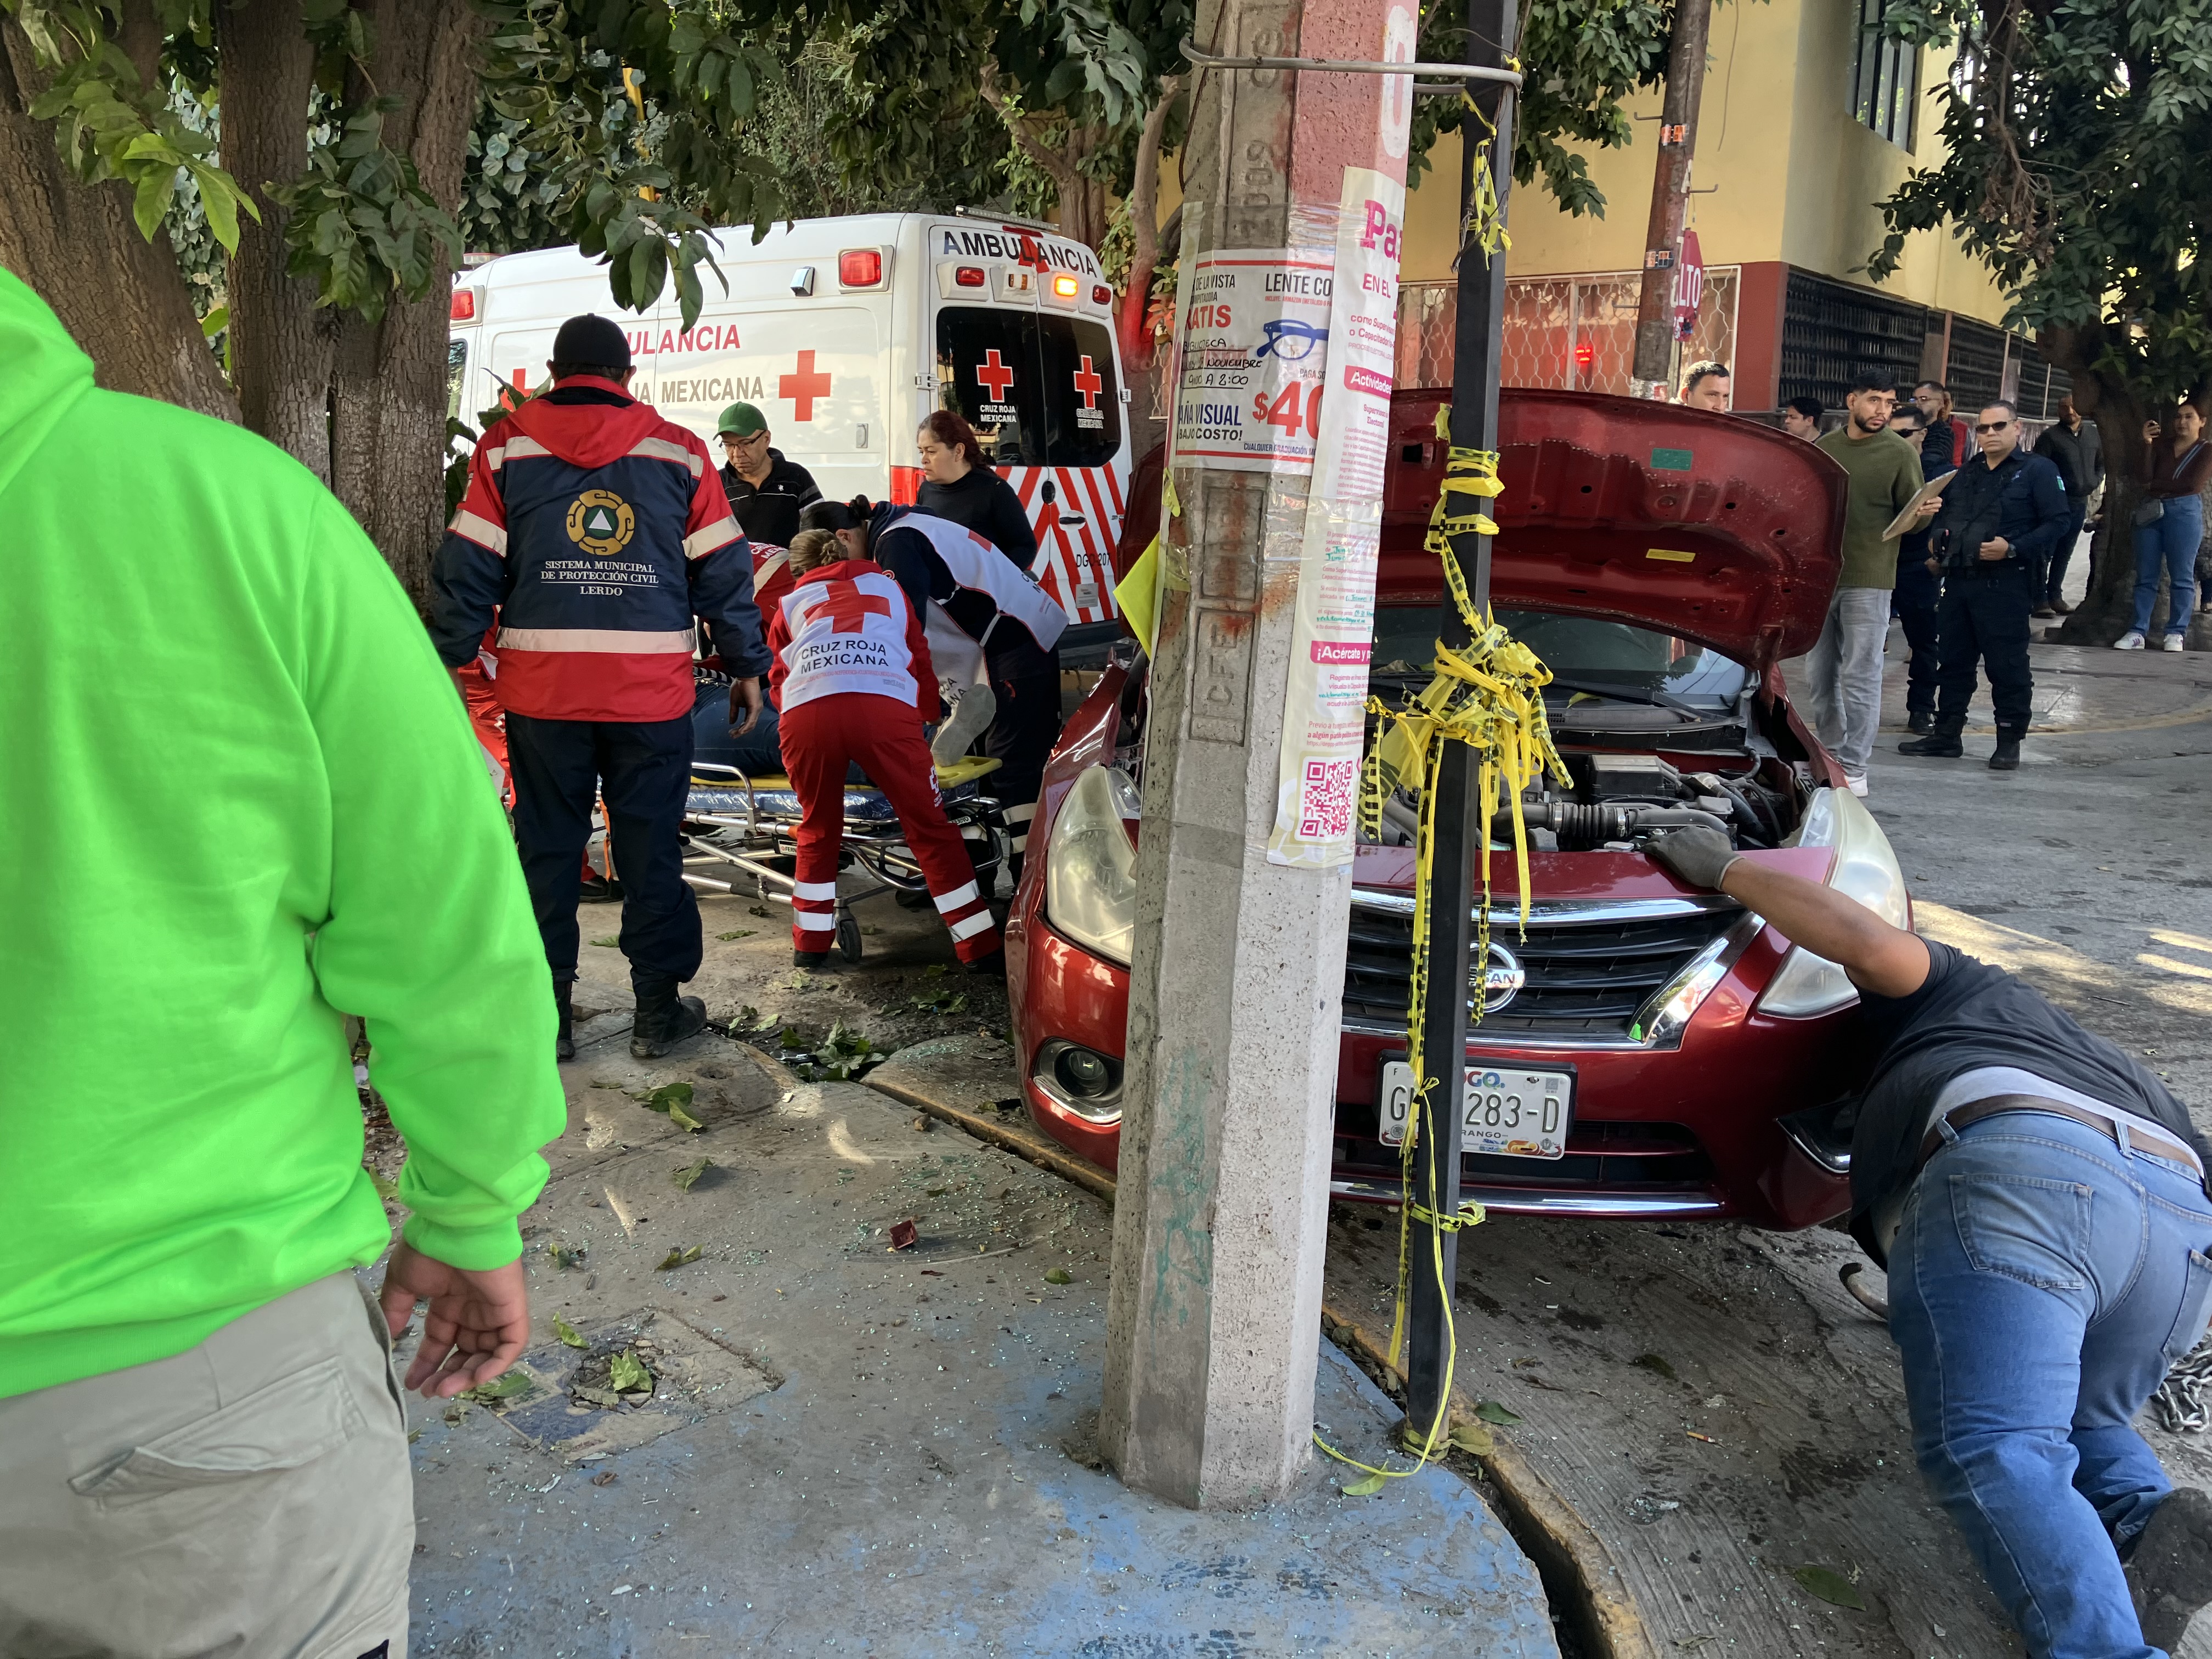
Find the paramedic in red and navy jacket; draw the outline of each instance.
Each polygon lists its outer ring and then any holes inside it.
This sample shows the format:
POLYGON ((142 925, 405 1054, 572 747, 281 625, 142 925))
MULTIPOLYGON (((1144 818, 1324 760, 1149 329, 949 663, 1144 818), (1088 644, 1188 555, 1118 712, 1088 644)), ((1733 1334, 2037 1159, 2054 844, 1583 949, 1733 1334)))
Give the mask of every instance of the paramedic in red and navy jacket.
POLYGON ((813 528, 799 532, 790 551, 793 583, 769 617, 771 691, 780 710, 783 759, 803 811, 796 839, 793 935, 796 966, 826 968, 833 940, 848 763, 857 763, 890 803, 961 961, 978 974, 1005 972, 1000 938, 963 837, 943 811, 923 724, 936 718, 940 697, 924 624, 895 578, 870 559, 842 557, 830 532, 813 528))
POLYGON ((692 756, 694 617, 702 620, 732 676, 731 725, 747 729, 757 720, 768 660, 753 591, 752 559, 703 441, 629 395, 629 349, 616 322, 588 314, 562 324, 548 367, 552 386, 485 431, 471 460, 468 489, 434 563, 433 641, 449 668, 471 662, 496 613, 497 696, 506 711, 516 834, 561 1012, 559 1052, 570 1055, 568 1001, 578 964, 578 882, 596 798, 604 799, 625 896, 620 939, 637 1001, 631 1052, 653 1059, 704 1027, 703 1004, 678 992, 700 969, 702 945, 699 911, 682 873, 680 833, 692 756))

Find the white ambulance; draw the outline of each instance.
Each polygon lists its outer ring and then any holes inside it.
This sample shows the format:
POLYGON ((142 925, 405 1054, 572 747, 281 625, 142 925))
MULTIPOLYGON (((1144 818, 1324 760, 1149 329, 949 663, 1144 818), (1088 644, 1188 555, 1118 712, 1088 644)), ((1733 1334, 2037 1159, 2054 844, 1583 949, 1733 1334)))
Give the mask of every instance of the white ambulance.
POLYGON ((453 406, 464 422, 541 386, 556 330, 570 315, 593 311, 621 322, 632 349, 635 393, 711 441, 721 408, 743 399, 767 416, 773 447, 810 471, 825 496, 913 501, 921 480, 915 438, 921 418, 941 406, 967 417, 996 469, 1013 484, 1039 536, 1036 574, 1066 612, 1078 641, 1114 629, 1112 550, 1119 538, 1132 469, 1126 392, 1119 381, 1113 295, 1092 250, 1039 226, 978 216, 885 215, 806 221, 775 228, 757 245, 749 229, 724 231, 717 257, 728 290, 702 265, 705 306, 693 327, 683 329, 672 285, 649 316, 618 312, 610 295, 605 266, 569 247, 501 256, 456 276, 451 304, 453 406))

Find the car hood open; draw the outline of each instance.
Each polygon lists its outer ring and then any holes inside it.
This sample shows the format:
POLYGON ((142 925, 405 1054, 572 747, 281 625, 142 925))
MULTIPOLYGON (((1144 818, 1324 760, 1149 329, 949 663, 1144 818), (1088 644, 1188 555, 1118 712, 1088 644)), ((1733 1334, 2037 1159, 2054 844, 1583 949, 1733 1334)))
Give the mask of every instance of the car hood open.
MULTIPOLYGON (((1505 489, 1492 513, 1502 528, 1494 551, 1492 592, 1496 604, 1626 621, 1699 641, 1760 672, 1815 643, 1840 569, 1846 473, 1814 446, 1745 418, 1595 393, 1507 388, 1500 394, 1500 475, 1505 489)), ((1411 391, 1393 396, 1392 457, 1384 507, 1378 601, 1387 604, 1442 599, 1437 561, 1422 545, 1443 474, 1447 446, 1437 436, 1437 413, 1449 403, 1449 391, 1411 391)))

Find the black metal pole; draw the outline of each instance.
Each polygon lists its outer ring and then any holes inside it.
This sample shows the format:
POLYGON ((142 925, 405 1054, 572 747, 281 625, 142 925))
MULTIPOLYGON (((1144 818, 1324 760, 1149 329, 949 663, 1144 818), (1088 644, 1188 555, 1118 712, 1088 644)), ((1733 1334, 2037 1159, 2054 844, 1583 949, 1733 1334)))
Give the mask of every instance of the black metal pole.
MULTIPOLYGON (((1424 1053, 1418 1059, 1425 1074, 1437 1079, 1420 1120, 1415 1196, 1445 1217, 1458 1210, 1475 852, 1489 828, 1481 819, 1475 764, 1467 745, 1453 743, 1443 747, 1435 814, 1424 1053)), ((1497 441, 1505 270, 1503 250, 1493 258, 1472 242, 1462 250, 1458 271, 1451 441, 1454 447, 1494 450, 1497 441)), ((1456 1233, 1417 1223, 1411 1234, 1407 1413, 1415 1432, 1425 1432, 1444 1407, 1449 1364, 1447 1301, 1455 1279, 1456 1233), (1433 1265, 1440 1249, 1443 1273, 1433 1265)), ((1468 0, 1466 62, 1475 65, 1502 66, 1516 29, 1515 0, 1468 0)), ((1498 131, 1487 154, 1502 214, 1510 183, 1514 103, 1510 87, 1482 82, 1473 85, 1474 101, 1498 131)), ((1487 539, 1472 533, 1452 538, 1452 550, 1479 612, 1489 605, 1491 575, 1487 539)), ((1462 184, 1462 224, 1475 186, 1476 143, 1488 130, 1472 115, 1462 128, 1467 158, 1462 184)), ((1469 632, 1447 601, 1441 630, 1445 644, 1465 645, 1469 632)), ((1455 493, 1445 507, 1451 515, 1491 510, 1488 501, 1455 493)))

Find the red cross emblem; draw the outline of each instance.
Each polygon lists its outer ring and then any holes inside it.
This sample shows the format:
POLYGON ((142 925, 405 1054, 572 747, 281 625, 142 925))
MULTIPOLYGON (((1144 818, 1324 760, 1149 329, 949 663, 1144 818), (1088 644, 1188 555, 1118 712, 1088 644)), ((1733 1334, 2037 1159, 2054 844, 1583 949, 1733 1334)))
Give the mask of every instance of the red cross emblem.
POLYGON ((1004 402, 1008 389, 1017 375, 1012 367, 1003 362, 1000 350, 995 347, 988 350, 985 362, 975 369, 977 381, 987 389, 993 403, 1004 402))
POLYGON ((1095 371, 1091 356, 1085 356, 1080 358, 1080 369, 1073 377, 1074 387, 1083 395, 1085 409, 1096 409, 1097 398, 1103 387, 1103 379, 1095 371))
POLYGON ((893 613, 887 598, 862 591, 854 579, 836 579, 825 583, 826 595, 823 600, 809 606, 804 615, 808 622, 826 612, 836 634, 860 635, 866 632, 866 618, 872 614, 888 617, 893 613))
POLYGON ((809 349, 797 352, 797 372, 779 377, 777 397, 795 402, 794 419, 801 422, 811 422, 814 404, 817 399, 826 399, 831 391, 831 379, 828 372, 817 372, 815 367, 816 353, 809 349))

